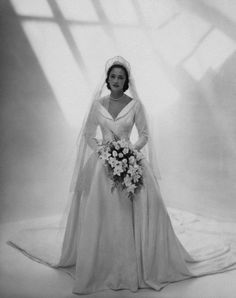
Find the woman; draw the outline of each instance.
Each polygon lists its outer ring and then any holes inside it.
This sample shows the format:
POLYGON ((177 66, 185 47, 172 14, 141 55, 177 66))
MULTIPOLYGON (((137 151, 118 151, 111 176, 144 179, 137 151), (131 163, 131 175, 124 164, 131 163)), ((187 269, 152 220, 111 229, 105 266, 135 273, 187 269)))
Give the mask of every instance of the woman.
POLYGON ((202 250, 196 252, 201 258, 192 257, 182 245, 176 236, 161 196, 158 181, 160 176, 155 158, 150 132, 145 114, 144 107, 137 95, 129 64, 124 58, 118 56, 109 60, 106 65, 106 77, 95 95, 78 139, 78 153, 71 185, 72 196, 60 260, 54 267, 75 267, 73 293, 89 293, 109 289, 128 289, 135 292, 140 288, 149 288, 160 290, 169 283, 178 281, 193 277, 220 272, 236 268, 236 259, 227 248, 218 248, 208 253, 202 250), (115 136, 128 142, 133 150, 142 151, 145 157, 142 161, 142 171, 143 182, 141 188, 134 195, 132 200, 128 199, 127 191, 116 188, 111 192, 112 182, 105 169, 103 160, 98 157, 99 141, 96 137, 96 131, 99 126, 101 130, 103 143, 112 141, 115 136), (134 124, 138 131, 138 140, 132 145, 129 138, 134 124), (105 83, 111 94, 100 97, 105 83), (131 97, 125 94, 126 89, 130 91, 131 97))

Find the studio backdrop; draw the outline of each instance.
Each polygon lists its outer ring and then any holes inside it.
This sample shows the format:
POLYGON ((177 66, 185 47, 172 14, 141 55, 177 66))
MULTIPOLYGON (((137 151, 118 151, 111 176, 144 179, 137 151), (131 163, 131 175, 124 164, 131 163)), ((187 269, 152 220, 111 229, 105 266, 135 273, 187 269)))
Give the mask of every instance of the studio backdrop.
POLYGON ((76 138, 93 91, 101 75, 106 60, 116 55, 121 55, 130 62, 140 96, 146 107, 148 113, 155 123, 154 129, 158 160, 162 178, 159 185, 166 205, 224 220, 235 220, 236 216, 236 57, 236 2, 232 0, 185 0, 181 1, 167 0, 36 0, 3 0, 0 5, 1 23, 0 29, 1 43, 0 51, 1 67, 0 93, 1 109, 1 178, 0 221, 5 222, 23 219, 55 215, 61 212, 67 199, 76 151, 76 138))

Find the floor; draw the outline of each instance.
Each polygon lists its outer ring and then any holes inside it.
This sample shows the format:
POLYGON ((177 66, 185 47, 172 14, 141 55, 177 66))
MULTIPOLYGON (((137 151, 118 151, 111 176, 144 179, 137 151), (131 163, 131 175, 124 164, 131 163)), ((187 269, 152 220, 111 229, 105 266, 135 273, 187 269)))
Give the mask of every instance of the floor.
MULTIPOLYGON (((29 225, 29 221, 25 222, 16 222, 5 224, 0 226, 0 298, 61 298, 78 297, 79 295, 72 294, 73 280, 69 275, 64 272, 57 270, 31 260, 14 248, 6 244, 7 241, 12 233, 29 225)), ((141 290, 135 293, 130 292, 126 290, 118 291, 106 291, 89 295, 80 295, 87 297, 105 298, 109 297, 160 298, 236 298, 236 270, 232 270, 224 273, 196 278, 171 284, 159 292, 152 290, 141 290)), ((169 210, 173 221, 174 226, 178 231, 179 235, 186 235, 186 227, 193 229, 198 233, 202 228, 207 229, 209 234, 214 235, 215 231, 221 229, 221 236, 226 234, 230 237, 234 237, 236 232, 236 225, 231 223, 225 223, 219 224, 211 220, 207 220, 191 214, 173 209, 169 210)), ((42 222, 53 222, 56 218, 46 218, 42 222)), ((31 224, 37 224, 38 220, 34 220, 31 224)))

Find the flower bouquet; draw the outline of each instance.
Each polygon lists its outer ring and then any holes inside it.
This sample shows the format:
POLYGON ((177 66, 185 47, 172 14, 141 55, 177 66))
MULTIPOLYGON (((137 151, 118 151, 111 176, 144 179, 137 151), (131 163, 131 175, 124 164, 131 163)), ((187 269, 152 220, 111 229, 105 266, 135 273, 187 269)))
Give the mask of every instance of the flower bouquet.
POLYGON ((137 150, 133 148, 130 143, 123 139, 121 139, 114 134, 114 140, 103 143, 98 143, 98 147, 97 152, 100 159, 103 160, 106 171, 108 176, 112 181, 112 186, 111 191, 113 192, 115 188, 127 191, 130 199, 134 199, 134 194, 139 191, 143 184, 143 168, 141 160, 143 159, 143 154, 137 150))

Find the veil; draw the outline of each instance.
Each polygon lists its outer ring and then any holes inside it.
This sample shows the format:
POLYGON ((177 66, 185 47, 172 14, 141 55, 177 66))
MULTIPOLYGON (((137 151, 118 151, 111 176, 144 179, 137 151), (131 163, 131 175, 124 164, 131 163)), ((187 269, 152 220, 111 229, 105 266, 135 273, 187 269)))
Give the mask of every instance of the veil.
POLYGON ((149 117, 146 112, 145 107, 141 100, 139 96, 135 85, 135 81, 131 72, 131 68, 129 62, 120 56, 115 56, 107 61, 105 64, 105 68, 101 76, 100 82, 98 84, 92 96, 83 120, 82 126, 76 140, 76 154, 75 163, 73 171, 72 177, 69 188, 69 194, 60 223, 61 226, 65 226, 66 220, 68 216, 69 210, 72 206, 73 200, 79 200, 85 186, 86 182, 83 176, 83 171, 87 161, 93 152, 94 151, 92 147, 89 143, 87 138, 88 134, 94 134, 95 146, 96 142, 96 131, 91 132, 91 128, 89 124, 89 120, 93 115, 94 111, 93 110, 95 102, 100 99, 103 93, 106 88, 106 84, 105 82, 107 74, 108 69, 113 65, 121 65, 126 68, 127 72, 129 76, 129 87, 128 91, 133 98, 140 102, 143 108, 144 114, 146 118, 148 130, 148 142, 141 150, 143 154, 149 163, 153 171, 154 175, 157 179, 161 179, 160 171, 157 160, 157 153, 154 144, 153 132, 150 118, 149 117))

